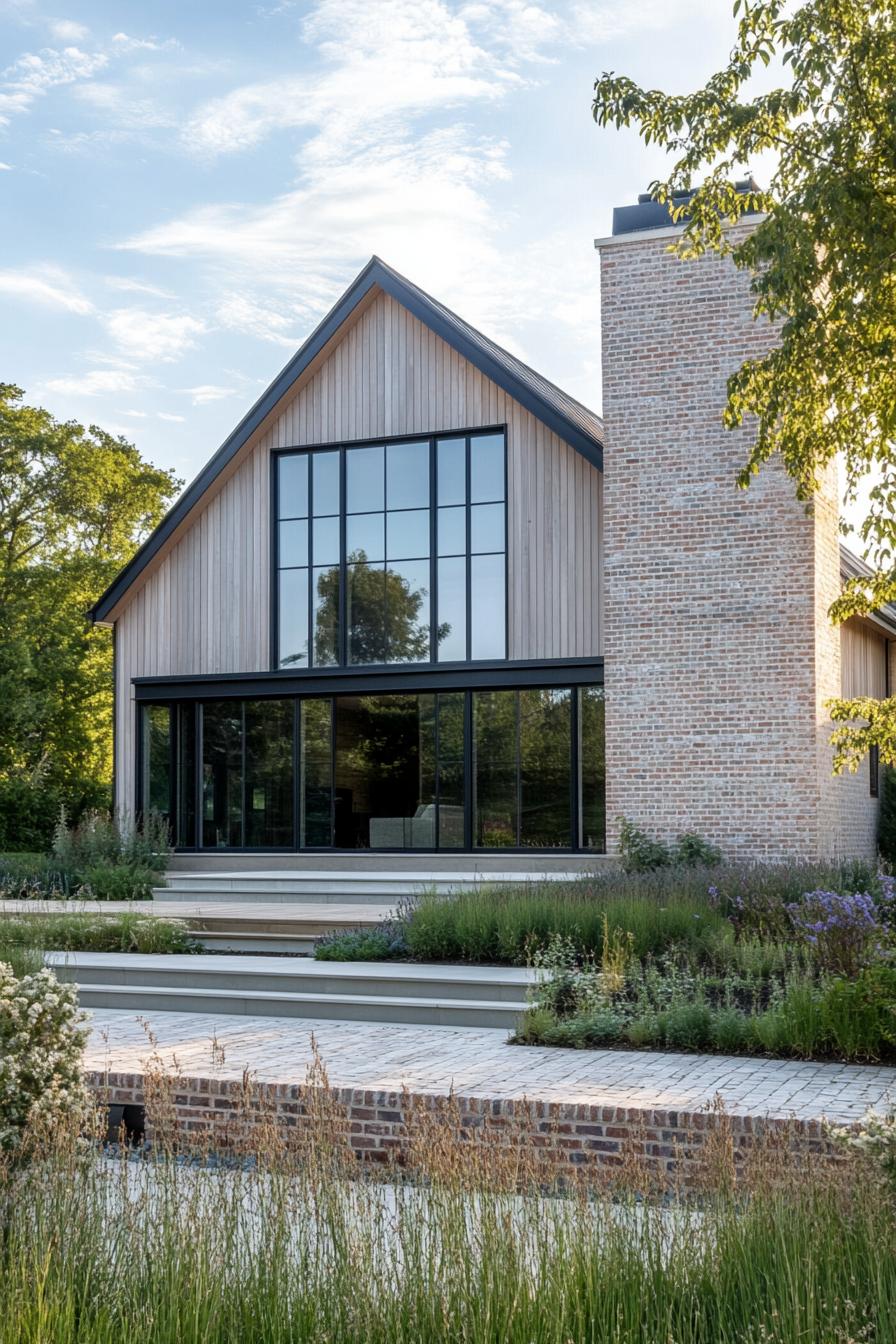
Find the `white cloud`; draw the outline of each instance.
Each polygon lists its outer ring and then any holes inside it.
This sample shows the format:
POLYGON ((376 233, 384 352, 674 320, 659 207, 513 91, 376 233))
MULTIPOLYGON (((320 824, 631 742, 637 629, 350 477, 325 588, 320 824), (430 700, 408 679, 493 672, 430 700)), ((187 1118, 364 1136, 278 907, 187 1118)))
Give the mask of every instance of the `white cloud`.
POLYGON ((570 40, 584 46, 632 36, 642 32, 659 32, 701 17, 709 17, 715 14, 718 8, 717 0, 638 0, 638 4, 624 4, 616 0, 581 0, 573 4, 566 26, 570 40))
POLYGON ((107 330, 115 342, 128 356, 139 361, 172 361, 196 346, 196 338, 207 330, 205 322, 187 314, 157 313, 138 308, 124 308, 111 311, 104 319, 107 330))
POLYGON ((232 330, 283 346, 294 347, 300 342, 297 336, 288 334, 294 327, 293 319, 276 310, 272 304, 258 302, 243 294, 229 294, 218 303, 215 314, 218 325, 227 330, 232 330))
POLYGON ((314 312, 351 265, 361 265, 373 251, 392 259, 400 254, 408 265, 433 255, 470 262, 468 250, 498 226, 480 187, 506 176, 505 146, 471 140, 464 128, 432 131, 415 141, 404 139, 382 144, 376 151, 352 156, 322 172, 308 173, 305 184, 259 207, 236 204, 201 207, 171 222, 150 229, 121 245, 126 249, 158 255, 204 259, 245 268, 249 272, 282 283, 293 275, 301 311, 314 312))
POLYGON ((65 272, 59 268, 49 266, 23 271, 9 269, 0 272, 0 292, 17 298, 81 315, 88 315, 94 312, 94 305, 77 288, 65 272))
MULTIPOLYGON (((78 86, 73 92, 78 101, 106 120, 107 125, 104 133, 110 138, 121 137, 124 131, 174 128, 179 122, 172 110, 149 98, 137 96, 132 85, 128 84, 91 81, 78 86)), ((69 141, 90 138, 86 133, 76 134, 69 141)))
POLYGON ((593 258, 560 231, 551 241, 553 251, 522 246, 510 257, 505 242, 510 220, 494 200, 496 187, 508 180, 509 144, 471 129, 464 119, 527 87, 530 77, 569 43, 568 5, 557 11, 516 0, 451 5, 445 0, 319 0, 301 27, 305 42, 314 46, 312 74, 246 85, 201 106, 184 128, 183 141, 192 151, 212 156, 251 147, 276 130, 294 130, 297 180, 274 198, 261 203, 231 201, 202 206, 148 228, 118 245, 126 250, 205 263, 209 285, 223 294, 215 305, 215 325, 286 346, 294 346, 374 251, 509 346, 525 340, 525 325, 544 319, 590 341, 593 337, 596 303, 582 291, 582 268, 593 258))
POLYGON ((322 72, 246 85, 203 105, 186 124, 183 141, 195 152, 210 155, 248 149, 273 132, 285 128, 317 128, 317 136, 305 152, 321 163, 338 159, 347 143, 371 145, 380 139, 383 128, 401 118, 438 108, 499 99, 523 81, 510 63, 495 62, 495 53, 480 45, 470 24, 441 0, 321 0, 304 23, 304 38, 318 48, 315 63, 322 72))
POLYGON ((183 393, 190 396, 194 406, 202 405, 229 398, 235 395, 235 390, 231 387, 226 387, 210 384, 204 384, 189 388, 180 389, 183 393))
POLYGON ((0 161, 0 171, 13 171, 13 166, 7 163, 0 161))
POLYGON ((134 391, 145 385, 145 381, 125 368, 94 370, 86 373, 48 380, 42 385, 49 390, 68 394, 90 396, 134 391))
POLYGON ((181 415, 166 412, 158 411, 156 415, 158 419, 165 421, 182 423, 185 422, 185 417, 181 415))
POLYGON ((133 409, 129 409, 122 412, 124 415, 135 418, 146 418, 148 413, 145 411, 133 409))
POLYGON ((64 19, 56 19, 49 22, 50 32, 57 41, 66 42, 75 42, 84 40, 89 35, 89 30, 85 25, 72 20, 64 19))
POLYGON ((170 291, 147 282, 131 277, 105 276, 105 283, 108 287, 119 292, 139 293, 170 300, 176 296, 170 291))
POLYGON ((0 126, 8 125, 14 115, 27 112, 36 99, 46 94, 51 88, 90 78, 109 63, 107 55, 101 52, 87 53, 72 45, 61 50, 46 48, 38 53, 26 53, 0 73, 0 126))
POLYGON ((132 37, 122 31, 113 35, 112 42, 117 53, 129 53, 135 51, 157 51, 178 49, 180 45, 175 38, 159 39, 155 37, 145 38, 132 37))

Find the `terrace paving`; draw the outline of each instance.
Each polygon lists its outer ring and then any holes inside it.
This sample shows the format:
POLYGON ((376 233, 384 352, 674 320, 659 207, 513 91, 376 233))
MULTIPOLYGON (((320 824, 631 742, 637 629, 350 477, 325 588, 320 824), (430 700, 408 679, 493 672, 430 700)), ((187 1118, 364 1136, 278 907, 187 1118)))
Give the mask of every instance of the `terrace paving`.
MULTIPOLYGON (((395 1093, 405 1087, 416 1095, 490 1099, 499 1102, 520 1100, 634 1108, 647 1112, 697 1111, 719 1098, 730 1115, 808 1121, 824 1118, 840 1124, 858 1120, 870 1106, 881 1110, 896 1103, 896 1068, 725 1056, 607 1050, 567 1050, 509 1045, 503 1029, 394 1024, 152 1011, 144 1016, 155 1038, 157 1055, 187 1078, 237 1082, 247 1070, 263 1083, 301 1084, 312 1061, 313 1036, 334 1088, 395 1093)), ((140 1019, 129 1011, 94 1010, 86 1063, 92 1074, 140 1075, 153 1049, 140 1019)))

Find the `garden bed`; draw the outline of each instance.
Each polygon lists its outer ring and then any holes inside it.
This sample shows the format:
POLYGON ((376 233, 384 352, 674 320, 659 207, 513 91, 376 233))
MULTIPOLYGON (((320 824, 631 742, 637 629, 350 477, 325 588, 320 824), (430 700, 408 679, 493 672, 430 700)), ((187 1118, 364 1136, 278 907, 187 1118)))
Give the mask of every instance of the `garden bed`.
POLYGON ((523 890, 496 887, 450 897, 425 896, 379 927, 331 936, 320 943, 315 956, 326 959, 410 959, 536 966, 540 974, 532 1005, 514 1039, 529 1044, 574 1047, 652 1048, 872 1062, 896 1060, 896 903, 893 878, 864 863, 700 868, 675 867, 647 873, 599 875, 568 884, 535 884, 523 890))

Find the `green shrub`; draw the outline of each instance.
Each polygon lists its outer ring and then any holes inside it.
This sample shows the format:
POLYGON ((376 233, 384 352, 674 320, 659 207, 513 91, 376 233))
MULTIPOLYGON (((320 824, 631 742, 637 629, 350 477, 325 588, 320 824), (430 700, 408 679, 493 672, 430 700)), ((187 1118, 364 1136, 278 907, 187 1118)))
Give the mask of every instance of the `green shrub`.
POLYGON ((202 947, 182 921, 139 915, 134 911, 111 915, 93 915, 63 911, 58 913, 4 917, 0 927, 0 960, 9 960, 7 954, 17 949, 74 952, 78 951, 156 953, 189 953, 201 951, 202 947))
POLYGON ((68 825, 64 815, 60 820, 54 834, 52 858, 62 870, 80 875, 99 868, 120 866, 157 873, 164 873, 171 855, 167 823, 158 814, 150 813, 139 825, 127 818, 92 811, 75 826, 68 825))
POLYGON ((748 1045, 750 1037, 749 1019, 744 1013, 733 1007, 727 1007, 715 1011, 710 1026, 710 1041, 713 1049, 725 1054, 738 1054, 744 1052, 748 1045))
POLYGON ((722 853, 720 849, 695 833, 685 832, 678 837, 672 856, 672 862, 687 867, 715 867, 722 863, 722 853))
POLYGON ((42 772, 33 772, 26 776, 0 778, 0 851, 38 851, 45 853, 50 847, 55 828, 62 810, 77 821, 88 810, 108 807, 109 787, 94 780, 72 780, 64 786, 47 779, 42 772))
POLYGON ((83 881, 78 890, 78 898, 102 901, 140 901, 152 899, 153 890, 160 882, 159 871, 149 868, 126 864, 113 865, 103 864, 93 864, 80 871, 79 876, 83 881))
POLYGON ((638 894, 614 894, 612 885, 588 880, 570 884, 535 884, 523 888, 490 888, 449 897, 425 895, 408 915, 404 934, 411 957, 426 961, 466 961, 478 963, 524 965, 556 935, 570 939, 581 952, 599 958, 603 950, 604 916, 610 936, 631 933, 634 956, 665 953, 674 943, 692 947, 697 956, 707 955, 712 936, 720 937, 726 924, 722 916, 711 908, 704 890, 679 896, 668 890, 658 900, 638 894))
POLYGON ((0 855, 0 899, 39 900, 65 900, 73 895, 77 885, 71 875, 60 869, 51 859, 44 855, 23 852, 19 853, 7 853, 0 855))
POLYGON ((620 820, 619 849, 623 871, 630 873, 643 873, 669 867, 693 867, 714 868, 722 862, 722 851, 702 837, 692 832, 681 833, 672 847, 651 837, 641 828, 623 816, 620 820))
POLYGON ((620 818, 619 849, 623 870, 630 873, 651 871, 669 866, 672 860, 672 856, 668 848, 661 842, 650 838, 645 831, 626 818, 620 818))
POLYGON ((692 1002, 678 1005, 668 1010, 663 1023, 664 1035, 664 1043, 673 1049, 696 1050, 708 1047, 711 1042, 712 1012, 704 1002, 692 1002))
POLYGON ((825 1036, 831 1048, 844 1058, 876 1060, 892 1056, 896 1047, 896 966, 881 964, 864 970, 852 979, 837 979, 826 987, 821 1006, 825 1036))
POLYGON ((54 1124, 71 1123, 88 1107, 82 1068, 82 1054, 87 1035, 84 1015, 79 1011, 76 985, 60 984, 48 968, 18 977, 8 964, 0 962, 0 1151, 18 1151, 32 1128, 52 1128, 54 1124))
POLYGON ((370 929, 357 929, 327 935, 319 939, 315 945, 314 959, 326 961, 373 961, 407 959, 408 952, 401 928, 390 922, 370 929))

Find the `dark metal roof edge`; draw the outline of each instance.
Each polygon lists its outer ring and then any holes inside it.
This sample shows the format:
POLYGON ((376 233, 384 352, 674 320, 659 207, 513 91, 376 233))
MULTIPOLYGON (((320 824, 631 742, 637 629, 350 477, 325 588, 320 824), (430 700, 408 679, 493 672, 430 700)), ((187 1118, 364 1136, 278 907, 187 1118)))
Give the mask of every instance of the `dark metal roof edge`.
POLYGON ((428 326, 459 353, 584 456, 598 469, 603 470, 603 446, 600 440, 589 435, 535 390, 527 386, 514 371, 467 336, 464 329, 474 333, 487 347, 491 346, 579 408, 587 416, 597 420, 597 416, 586 407, 515 356, 511 355, 463 319, 454 315, 457 325, 447 320, 440 303, 375 256, 374 261, 382 268, 381 287, 428 326))
POLYGON ((376 282, 372 276, 376 264, 373 258, 359 274, 337 303, 270 384, 203 468, 108 588, 88 612, 94 622, 102 621, 203 495, 297 379, 335 334, 376 282))
POLYGON ((94 623, 102 622, 245 443, 374 286, 379 286, 550 428, 600 470, 603 466, 602 445, 517 377, 508 368, 444 318, 437 302, 374 255, 326 316, 247 413, 98 600, 87 612, 94 623))

